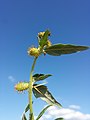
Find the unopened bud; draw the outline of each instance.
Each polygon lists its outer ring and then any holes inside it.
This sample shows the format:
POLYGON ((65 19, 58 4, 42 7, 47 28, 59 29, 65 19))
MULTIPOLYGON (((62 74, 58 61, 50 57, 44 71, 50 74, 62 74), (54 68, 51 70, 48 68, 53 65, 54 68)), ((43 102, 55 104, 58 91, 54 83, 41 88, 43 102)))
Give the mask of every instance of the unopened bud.
POLYGON ((38 35, 39 38, 42 38, 43 37, 45 32, 39 32, 38 35))
POLYGON ((47 47, 50 47, 52 44, 50 40, 47 40, 47 47))
MULTIPOLYGON (((39 38, 42 38, 44 36, 45 32, 39 32, 38 35, 39 38)), ((49 31, 48 35, 49 37, 51 33, 49 31)))

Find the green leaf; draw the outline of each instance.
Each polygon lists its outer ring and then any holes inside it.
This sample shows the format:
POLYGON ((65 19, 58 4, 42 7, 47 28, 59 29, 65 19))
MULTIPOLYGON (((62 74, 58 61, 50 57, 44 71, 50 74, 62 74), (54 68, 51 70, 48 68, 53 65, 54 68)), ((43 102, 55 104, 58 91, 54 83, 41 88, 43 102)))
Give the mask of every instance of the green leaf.
POLYGON ((49 32, 50 34, 49 30, 46 30, 43 37, 40 39, 39 44, 41 47, 45 46, 47 43, 49 32))
POLYGON ((25 109, 25 114, 30 108, 29 104, 28 104, 25 109))
POLYGON ((41 86, 37 86, 37 84, 34 84, 33 89, 34 96, 37 98, 40 98, 45 101, 49 104, 52 105, 58 105, 56 106, 62 107, 62 105, 56 101, 54 97, 52 95, 48 90, 46 86, 42 85, 41 86))
POLYGON ((59 56, 65 54, 72 54, 73 53, 82 51, 87 49, 90 48, 90 47, 84 46, 79 46, 68 44, 55 44, 51 46, 44 49, 47 54, 55 56, 59 56))
POLYGON ((34 77, 33 78, 34 82, 41 81, 39 80, 43 80, 53 75, 49 74, 45 74, 47 75, 43 74, 36 74, 32 76, 34 77))
POLYGON ((64 118, 57 118, 54 120, 64 120, 64 118))
POLYGON ((51 106, 53 105, 49 105, 45 107, 40 113, 36 119, 37 120, 39 120, 45 112, 50 106, 51 106))
MULTIPOLYGON (((30 107, 29 103, 26 107, 24 112, 26 113, 30 108, 30 107)), ((33 105, 33 102, 32 103, 33 105)))
POLYGON ((25 113, 23 113, 22 120, 27 120, 26 115, 25 117, 25 113))
POLYGON ((33 116, 32 112, 29 117, 30 117, 29 120, 32 120, 33 116))

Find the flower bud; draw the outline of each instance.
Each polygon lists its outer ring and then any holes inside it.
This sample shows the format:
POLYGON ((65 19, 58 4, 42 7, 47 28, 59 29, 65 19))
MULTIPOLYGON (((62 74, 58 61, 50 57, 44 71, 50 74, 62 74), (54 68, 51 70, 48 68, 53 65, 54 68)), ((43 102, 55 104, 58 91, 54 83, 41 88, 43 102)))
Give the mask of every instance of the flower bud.
POLYGON ((52 44, 50 40, 47 40, 47 47, 50 47, 52 44))
POLYGON ((34 47, 33 48, 29 48, 27 52, 29 53, 27 54, 35 57, 37 57, 41 54, 40 53, 39 49, 38 49, 34 47))
MULTIPOLYGON (((44 36, 45 32, 39 32, 38 35, 39 38, 42 38, 44 36)), ((51 33, 49 31, 48 35, 49 37, 51 33)))
POLYGON ((19 82, 19 83, 15 85, 15 90, 16 90, 20 92, 28 89, 29 87, 29 83, 27 82, 19 82))
POLYGON ((39 32, 38 35, 39 38, 42 38, 43 37, 45 32, 39 32))

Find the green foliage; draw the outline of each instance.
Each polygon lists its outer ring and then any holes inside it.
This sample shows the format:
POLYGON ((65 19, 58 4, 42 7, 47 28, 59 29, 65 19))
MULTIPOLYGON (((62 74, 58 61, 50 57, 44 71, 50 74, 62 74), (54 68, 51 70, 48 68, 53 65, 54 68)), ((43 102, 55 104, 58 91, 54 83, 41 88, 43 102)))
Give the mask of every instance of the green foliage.
POLYGON ((56 118, 58 119, 54 119, 57 120, 64 120, 64 118, 56 118))
POLYGON ((29 120, 32 120, 33 118, 33 113, 31 113, 29 117, 29 120))
POLYGON ((35 82, 46 79, 47 78, 53 75, 49 74, 45 74, 47 75, 43 74, 36 74, 34 75, 33 76, 33 81, 35 82))
POLYGON ((22 120, 27 120, 25 113, 30 109, 29 105, 29 103, 26 107, 24 112, 22 116, 22 120))
POLYGON ((53 105, 49 105, 45 107, 40 113, 36 119, 37 120, 39 120, 45 112, 50 106, 51 106, 53 105))
POLYGON ((22 120, 27 120, 26 115, 25 117, 25 113, 23 113, 22 120))
POLYGON ((29 104, 28 104, 25 109, 25 113, 30 109, 29 104))
POLYGON ((90 47, 84 46, 79 46, 67 44, 56 44, 54 45, 53 45, 49 47, 47 47, 44 49, 47 54, 55 56, 59 56, 65 54, 72 54, 73 53, 82 51, 87 49, 90 47))
POLYGON ((45 101, 49 104, 52 105, 56 105, 60 107, 62 107, 62 106, 59 102, 58 103, 49 91, 48 91, 47 87, 43 85, 39 86, 36 85, 38 84, 35 84, 33 90, 33 92, 36 98, 40 98, 45 101))

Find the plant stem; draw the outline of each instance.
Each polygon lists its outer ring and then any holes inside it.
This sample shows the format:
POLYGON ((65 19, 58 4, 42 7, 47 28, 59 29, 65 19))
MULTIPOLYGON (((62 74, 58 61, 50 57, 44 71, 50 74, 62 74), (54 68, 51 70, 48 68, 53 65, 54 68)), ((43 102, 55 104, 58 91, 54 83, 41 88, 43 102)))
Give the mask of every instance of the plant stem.
POLYGON ((30 114, 31 116, 32 114, 32 118, 30 119, 30 117, 29 115, 29 120, 33 120, 34 120, 33 105, 32 104, 32 94, 33 82, 33 73, 35 65, 37 58, 38 57, 35 57, 33 62, 32 67, 30 72, 30 76, 29 89, 29 100, 30 110, 30 114))

